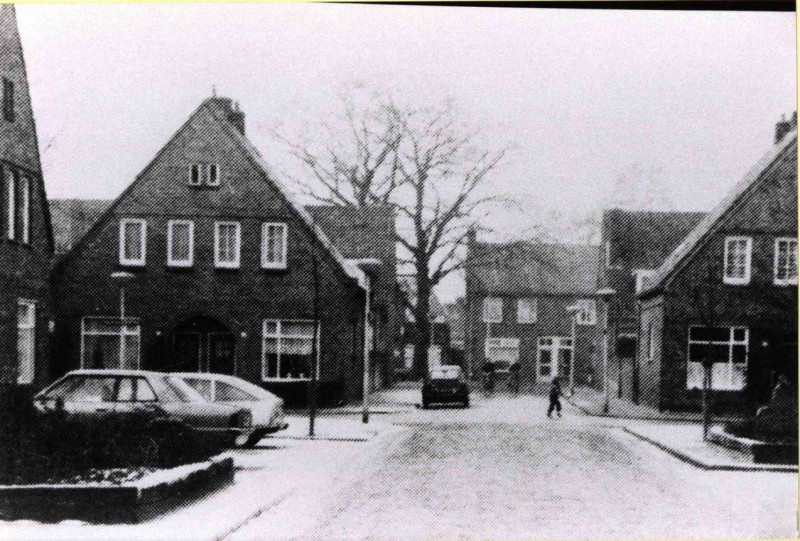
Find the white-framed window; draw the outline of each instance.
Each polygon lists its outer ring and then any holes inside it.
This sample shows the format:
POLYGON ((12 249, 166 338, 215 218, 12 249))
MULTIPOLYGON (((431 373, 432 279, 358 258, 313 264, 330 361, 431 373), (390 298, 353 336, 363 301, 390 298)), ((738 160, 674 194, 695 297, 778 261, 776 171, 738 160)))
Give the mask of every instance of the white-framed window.
POLYGON ((647 286, 648 280, 654 276, 656 271, 651 269, 637 269, 632 273, 635 278, 635 292, 639 293, 647 286))
POLYGON ((192 186, 219 186, 220 180, 220 169, 218 164, 214 163, 199 163, 191 165, 191 174, 189 184, 192 186))
POLYGON ((687 378, 687 389, 702 388, 704 371, 703 361, 708 360, 712 361, 711 378, 711 388, 715 390, 738 390, 745 389, 749 343, 749 329, 745 327, 716 327, 690 326, 689 331, 687 378))
POLYGON ((796 285, 798 282, 798 247, 797 238, 784 237, 775 239, 774 258, 774 283, 777 285, 796 285))
POLYGON ((503 318, 503 303, 502 298, 496 298, 486 297, 483 302, 483 321, 487 323, 501 323, 503 318))
POLYGON ((83 317, 81 323, 81 368, 139 369, 140 363, 141 327, 137 318, 125 318, 124 322, 118 317, 83 317))
POLYGON ((20 176, 19 179, 20 185, 19 189, 20 193, 20 199, 19 203, 20 211, 20 228, 21 242, 28 244, 30 243, 30 179, 26 176, 20 176))
POLYGON ((517 322, 523 324, 535 323, 537 320, 537 299, 533 298, 524 298, 522 299, 518 299, 517 304, 517 322))
POLYGON ((752 240, 750 237, 736 237, 726 237, 725 241, 724 258, 724 271, 723 282, 727 284, 740 285, 748 284, 750 282, 751 270, 751 262, 752 240))
POLYGON ((517 338, 511 338, 492 337, 486 338, 485 345, 485 357, 494 364, 495 371, 506 372, 512 363, 519 361, 519 352, 520 340, 517 338))
POLYGON ((596 313, 596 304, 594 299, 581 299, 576 301, 576 305, 579 309, 576 313, 576 323, 579 325, 595 325, 597 316, 596 313))
POLYGON ((17 176, 15 172, 10 169, 6 168, 5 172, 6 184, 6 211, 7 217, 6 221, 7 237, 10 240, 16 240, 16 225, 17 203, 17 193, 16 189, 17 181, 17 176))
MULTIPOLYGON (((311 380, 314 327, 314 322, 310 320, 264 320, 262 335, 262 380, 266 381, 311 380)), ((320 341, 320 328, 317 324, 317 350, 316 367, 319 375, 320 341)))
POLYGON ((185 220, 172 220, 168 221, 167 252, 168 256, 167 261, 169 266, 182 267, 190 267, 193 265, 194 247, 194 222, 185 220))
POLYGON ((415 348, 415 344, 406 344, 403 351, 403 356, 404 368, 407 370, 411 370, 413 367, 414 354, 415 348))
POLYGON ((215 260, 215 266, 222 268, 239 268, 240 261, 241 228, 239 222, 215 222, 214 246, 215 260))
POLYGON ((146 259, 146 221, 141 219, 121 219, 119 229, 119 261, 121 265, 136 266, 141 266, 145 265, 146 259))
POLYGON ((283 223, 262 223, 262 230, 261 261, 262 268, 285 269, 287 265, 287 224, 283 223))
POLYGON ((35 338, 36 316, 36 306, 34 301, 18 299, 17 322, 17 384, 28 384, 33 383, 35 367, 35 338))

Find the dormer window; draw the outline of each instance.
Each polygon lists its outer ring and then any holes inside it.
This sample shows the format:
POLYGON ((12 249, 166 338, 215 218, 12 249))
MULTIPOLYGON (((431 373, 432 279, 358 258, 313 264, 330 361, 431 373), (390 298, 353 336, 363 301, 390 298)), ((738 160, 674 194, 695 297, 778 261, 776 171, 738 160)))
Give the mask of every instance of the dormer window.
POLYGON ((220 179, 219 170, 219 165, 217 164, 201 163, 203 164, 193 164, 191 167, 191 175, 189 184, 192 186, 209 186, 214 187, 219 186, 220 179))

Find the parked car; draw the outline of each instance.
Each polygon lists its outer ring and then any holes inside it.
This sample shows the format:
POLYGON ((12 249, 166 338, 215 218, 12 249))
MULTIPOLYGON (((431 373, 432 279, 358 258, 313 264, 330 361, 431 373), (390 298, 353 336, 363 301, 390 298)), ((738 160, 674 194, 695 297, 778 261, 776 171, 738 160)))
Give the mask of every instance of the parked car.
POLYGON ((289 428, 284 417, 284 401, 268 391, 256 385, 236 377, 227 375, 204 373, 175 373, 174 376, 179 377, 207 400, 214 402, 246 409, 251 412, 253 421, 253 431, 249 439, 244 444, 245 448, 255 446, 265 435, 289 428))
POLYGON ((423 385, 422 392, 422 408, 428 408, 431 404, 438 403, 454 403, 461 404, 464 408, 469 407, 469 389, 461 366, 443 366, 431 370, 427 379, 423 385))
POLYGON ((168 432, 216 439, 227 444, 242 445, 248 441, 253 434, 252 415, 249 409, 209 402, 179 378, 171 374, 133 370, 98 369, 96 370, 73 370, 34 396, 34 408, 42 414, 61 409, 69 416, 87 420, 95 420, 115 414, 136 413, 153 414, 151 426, 155 432, 168 432))

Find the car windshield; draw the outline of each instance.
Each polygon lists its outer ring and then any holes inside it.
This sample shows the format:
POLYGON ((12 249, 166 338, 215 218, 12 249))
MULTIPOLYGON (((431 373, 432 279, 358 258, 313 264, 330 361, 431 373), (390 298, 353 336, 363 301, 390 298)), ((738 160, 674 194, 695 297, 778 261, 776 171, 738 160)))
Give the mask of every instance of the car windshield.
POLYGON ((46 393, 47 398, 60 398, 65 402, 110 402, 114 400, 114 393, 115 377, 81 376, 71 376, 60 383, 46 393))

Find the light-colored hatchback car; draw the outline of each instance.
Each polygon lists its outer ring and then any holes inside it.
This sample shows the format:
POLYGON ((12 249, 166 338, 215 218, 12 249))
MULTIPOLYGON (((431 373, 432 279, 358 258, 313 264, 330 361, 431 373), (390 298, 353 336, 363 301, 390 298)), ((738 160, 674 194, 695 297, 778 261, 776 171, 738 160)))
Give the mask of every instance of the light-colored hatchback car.
POLYGON ((207 373, 176 373, 172 375, 180 378, 208 401, 250 410, 252 417, 252 434, 242 446, 247 447, 254 447, 265 435, 286 429, 288 425, 285 420, 284 413, 284 401, 268 391, 256 385, 236 377, 227 375, 207 373))
POLYGON ((227 444, 242 445, 253 435, 252 416, 249 409, 234 405, 210 403, 179 378, 167 373, 116 369, 73 370, 34 396, 34 406, 39 413, 46 414, 51 411, 62 410, 69 416, 90 421, 113 415, 136 413, 151 415, 154 428, 158 427, 191 432, 198 436, 211 437, 227 444))

